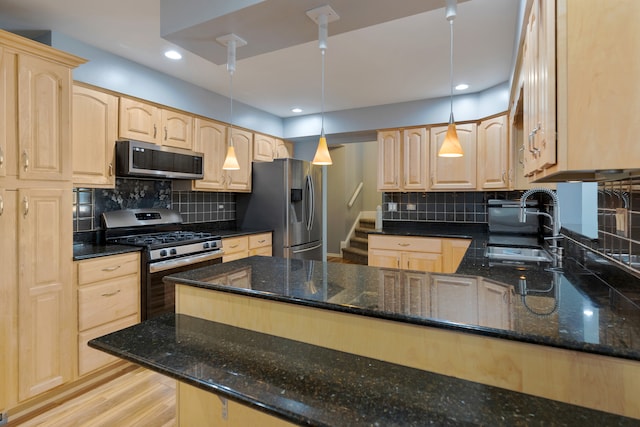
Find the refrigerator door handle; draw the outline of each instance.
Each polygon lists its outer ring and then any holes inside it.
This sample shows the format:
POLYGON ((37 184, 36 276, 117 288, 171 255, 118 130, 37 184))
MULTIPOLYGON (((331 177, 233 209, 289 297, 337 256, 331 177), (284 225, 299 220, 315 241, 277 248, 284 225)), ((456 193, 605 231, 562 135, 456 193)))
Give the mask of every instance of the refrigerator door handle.
POLYGON ((308 196, 307 197, 307 209, 308 207, 307 216, 306 227, 308 231, 311 230, 313 224, 314 218, 315 202, 314 197, 315 197, 313 180, 311 176, 307 174, 306 179, 306 184, 308 196))
POLYGON ((309 251, 314 250, 321 247, 322 245, 322 243, 318 244, 318 245, 308 248, 297 250, 292 251, 293 254, 297 254, 309 251))

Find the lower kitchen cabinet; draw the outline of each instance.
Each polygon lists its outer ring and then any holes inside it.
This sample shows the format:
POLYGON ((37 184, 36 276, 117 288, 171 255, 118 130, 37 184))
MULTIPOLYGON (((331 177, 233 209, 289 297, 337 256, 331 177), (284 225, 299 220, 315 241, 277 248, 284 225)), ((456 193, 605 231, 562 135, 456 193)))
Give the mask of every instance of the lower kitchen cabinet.
POLYGON ((382 310, 426 317, 430 315, 431 310, 429 276, 423 273, 406 272, 394 270, 388 270, 382 269, 380 272, 380 284, 378 305, 382 310))
POLYGON ((272 256, 272 232, 260 233, 255 234, 231 237, 226 237, 222 239, 222 247, 224 251, 223 262, 227 262, 255 255, 272 256))
POLYGON ((513 300, 514 291, 513 286, 503 284, 486 279, 479 280, 478 295, 479 317, 479 325, 493 328, 509 330, 513 328, 513 300))
POLYGON ((200 426, 209 425, 216 426, 220 425, 229 426, 260 426, 264 427, 291 426, 295 425, 283 420, 220 396, 178 381, 177 386, 177 426, 200 426))
POLYGON ((136 252, 126 254, 107 256, 76 262, 76 277, 78 308, 78 375, 82 376, 119 359, 97 350, 88 347, 87 342, 91 339, 138 323, 140 319, 140 254, 136 252))
POLYGON ((425 237, 369 235, 368 265, 372 266, 410 270, 451 273, 455 272, 470 242, 466 239, 445 239, 425 237))

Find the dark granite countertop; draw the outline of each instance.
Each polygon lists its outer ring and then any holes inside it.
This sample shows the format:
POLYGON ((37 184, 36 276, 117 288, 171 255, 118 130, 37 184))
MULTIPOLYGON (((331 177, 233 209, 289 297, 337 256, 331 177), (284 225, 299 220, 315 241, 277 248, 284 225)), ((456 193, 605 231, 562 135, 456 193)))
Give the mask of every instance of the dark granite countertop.
MULTIPOLYGON (((474 240, 455 275, 405 271, 338 263, 295 260, 273 257, 252 257, 168 276, 164 280, 222 291, 360 315, 464 332, 636 360, 640 360, 640 307, 629 295, 639 289, 637 279, 616 269, 617 273, 608 276, 620 289, 604 280, 591 263, 581 264, 579 260, 569 256, 565 257, 562 269, 539 265, 507 266, 490 264, 484 256, 484 242, 480 236, 474 240), (382 292, 385 276, 381 274, 395 274, 396 287, 404 288, 410 279, 414 286, 418 277, 431 302, 425 307, 419 303, 417 309, 382 292), (216 277, 247 268, 251 278, 250 289, 231 287, 220 283, 216 277), (438 287, 446 286, 449 278, 463 278, 469 286, 454 299, 438 298, 438 287), (482 298, 489 292, 502 292, 501 299, 482 298), (484 316, 498 311, 502 316, 484 316)), ((606 264, 597 262, 595 267, 606 268, 606 264)))
POLYGON ((329 426, 497 425, 558 426, 589 425, 637 425, 637 420, 445 376, 233 327, 188 316, 168 314, 90 341, 89 345, 218 395, 300 425, 329 426))

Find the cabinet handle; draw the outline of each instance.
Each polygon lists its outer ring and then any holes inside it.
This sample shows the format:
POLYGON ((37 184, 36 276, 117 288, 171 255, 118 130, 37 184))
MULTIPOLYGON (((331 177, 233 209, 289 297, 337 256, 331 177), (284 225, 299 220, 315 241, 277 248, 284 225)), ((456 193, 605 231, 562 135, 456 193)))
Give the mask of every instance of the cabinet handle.
POLYGON ((398 245, 402 247, 407 247, 411 245, 408 243, 398 243, 398 245))
POLYGON ((113 176, 113 163, 111 163, 113 162, 109 163, 109 176, 113 176))
POLYGON ((120 289, 117 290, 113 292, 101 294, 102 297, 110 297, 115 295, 119 293, 120 293, 120 289))
POLYGON ((157 127, 154 123, 153 128, 153 138, 155 139, 157 135, 157 127))
POLYGON ((102 269, 102 271, 109 272, 115 271, 119 269, 122 266, 120 265, 115 265, 117 266, 107 267, 102 269))
POLYGON ((29 202, 27 197, 25 195, 23 198, 24 217, 28 217, 27 216, 29 212, 29 202))
POLYGON ((240 245, 236 244, 234 245, 230 245, 230 249, 231 247, 232 249, 237 247, 240 245))
POLYGON ((503 170, 501 178, 501 181, 504 183, 506 183, 506 170, 503 170))
POLYGON ((434 183, 434 179, 432 175, 430 178, 430 184, 433 188, 434 183))
POLYGON ((518 151, 519 153, 522 152, 522 161, 518 155, 518 162, 520 165, 524 167, 524 149, 525 151, 524 143, 519 149, 518 151))
POLYGON ((267 241, 263 239, 264 240, 259 240, 258 243, 263 243, 267 241))
POLYGON ((164 140, 167 141, 168 135, 168 131, 166 125, 164 128, 164 140))
POLYGON ((29 158, 28 154, 26 150, 24 150, 23 153, 23 168, 25 172, 28 171, 29 165, 29 158))
POLYGON ((4 209, 4 201, 2 196, 0 194, 0 217, 3 213, 4 209))
POLYGON ((4 164, 4 152, 1 146, 0 149, 0 166, 1 168, 4 164))

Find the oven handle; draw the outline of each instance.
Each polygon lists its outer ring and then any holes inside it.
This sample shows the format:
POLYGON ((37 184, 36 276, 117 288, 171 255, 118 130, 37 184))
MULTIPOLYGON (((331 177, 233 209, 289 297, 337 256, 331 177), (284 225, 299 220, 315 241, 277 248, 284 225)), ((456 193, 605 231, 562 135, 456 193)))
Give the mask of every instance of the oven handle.
POLYGON ((224 252, 223 250, 219 250, 214 252, 209 252, 202 254, 167 260, 163 261, 153 262, 149 264, 149 272, 152 273, 163 271, 186 265, 193 264, 200 262, 209 260, 219 258, 223 256, 224 252))

